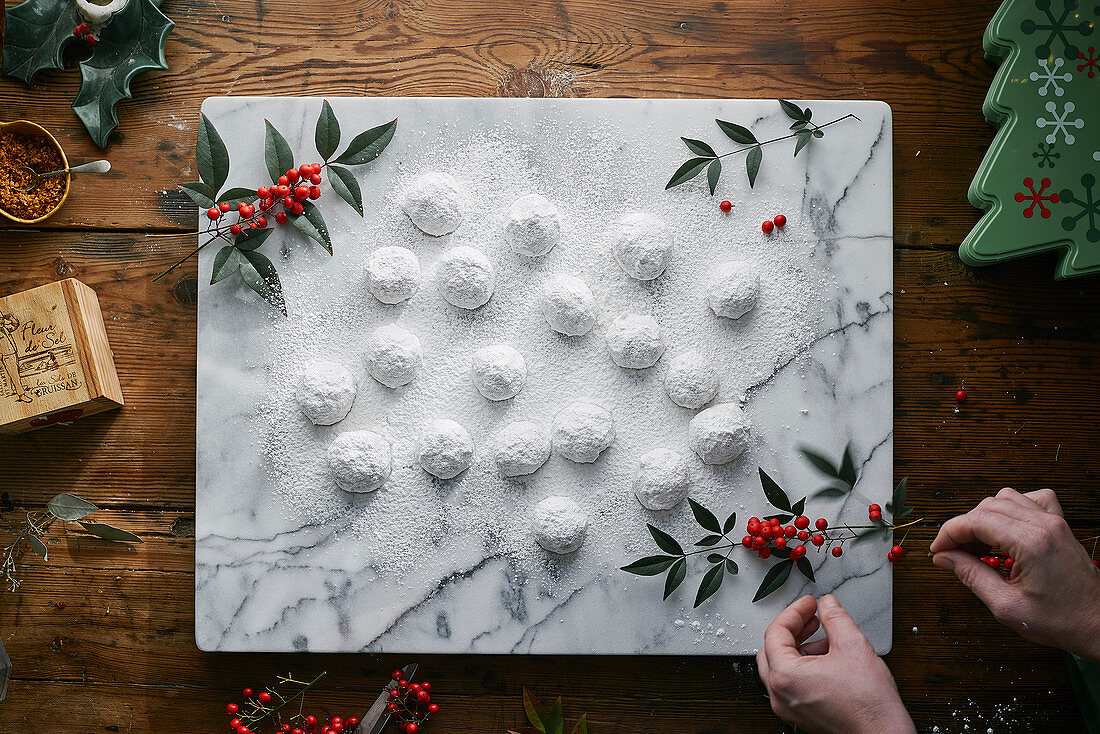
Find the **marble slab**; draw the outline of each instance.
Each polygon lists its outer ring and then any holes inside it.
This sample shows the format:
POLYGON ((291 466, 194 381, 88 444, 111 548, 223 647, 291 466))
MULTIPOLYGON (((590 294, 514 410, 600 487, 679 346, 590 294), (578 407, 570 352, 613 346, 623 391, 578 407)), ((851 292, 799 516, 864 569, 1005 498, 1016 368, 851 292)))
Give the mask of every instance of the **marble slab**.
MULTIPOLYGON (((729 158, 717 197, 709 197, 701 180, 666 193, 663 184, 688 154, 678 137, 702 138, 724 151, 734 147, 713 124, 716 117, 750 126, 762 138, 785 134, 789 123, 774 100, 535 100, 406 98, 329 98, 347 133, 397 118, 399 131, 378 161, 356 170, 368 211, 363 220, 329 193, 324 208, 337 251, 331 258, 292 233, 277 232, 263 248, 279 266, 290 316, 276 316, 239 283, 207 284, 214 252, 210 247, 200 255, 197 381, 196 640, 207 651, 357 651, 411 653, 625 654, 753 654, 777 611, 802 593, 835 593, 881 654, 891 646, 892 578, 883 543, 850 545, 840 560, 811 552, 817 583, 794 576, 781 591, 754 605, 750 598, 770 564, 742 552, 739 572, 699 609, 691 608, 702 567, 693 567, 686 585, 663 603, 659 580, 625 575, 617 567, 655 551, 643 525, 653 521, 690 543, 686 508, 648 514, 629 491, 629 469, 643 447, 631 444, 654 415, 669 416, 668 441, 681 448, 691 412, 673 407, 662 390, 663 365, 639 372, 631 400, 615 398, 619 440, 594 466, 578 467, 556 457, 528 481, 506 485, 483 460, 453 483, 429 482, 400 443, 418 428, 401 404, 416 392, 393 395, 363 376, 349 424, 386 426, 396 441, 394 478, 425 498, 400 510, 417 562, 403 564, 372 547, 383 528, 364 528, 363 517, 376 523, 387 489, 350 501, 331 490, 337 509, 316 506, 323 493, 295 493, 297 445, 271 446, 278 424, 305 419, 285 410, 287 377, 310 355, 354 364, 372 327, 396 319, 416 325, 428 351, 452 329, 469 329, 472 340, 536 327, 520 320, 537 291, 502 261, 497 294, 484 315, 504 319, 496 326, 465 317, 431 325, 433 290, 428 284, 406 309, 387 310, 369 300, 361 270, 367 252, 395 237, 413 243, 426 266, 438 244, 418 241, 392 195, 412 173, 446 167, 484 198, 470 217, 494 216, 509 204, 493 185, 497 175, 534 189, 565 190, 570 179, 613 219, 626 210, 651 208, 679 218, 681 269, 670 268, 669 283, 741 249, 765 265, 775 260, 778 282, 788 283, 784 314, 739 327, 724 326, 705 336, 724 372, 718 402, 741 402, 754 427, 752 450, 727 467, 694 466, 698 497, 721 515, 735 509, 742 518, 768 512, 755 472, 761 465, 797 498, 824 486, 796 450, 806 444, 837 456, 850 440, 861 477, 847 498, 810 502, 810 513, 850 523, 865 522, 868 502, 887 503, 892 485, 892 146, 890 108, 879 101, 808 101, 817 122, 856 113, 794 159, 791 140, 767 147, 757 186, 749 191, 740 158, 729 158), (576 562, 502 542, 512 528, 492 528, 492 521, 519 522, 534 502, 549 493, 579 493, 580 501, 615 502, 616 528, 592 528, 576 562), (758 231, 761 219, 781 211, 790 219, 786 231, 769 241, 758 231), (453 520, 485 500, 486 524, 476 527, 453 520), (736 202, 732 216, 717 212, 721 197, 736 202), (789 342, 769 337, 768 330, 797 335, 789 342), (487 170, 483 161, 497 158, 501 169, 487 170), (489 486, 500 493, 473 497, 489 486)), ((226 138, 233 164, 229 186, 263 183, 264 118, 276 124, 303 160, 314 160, 313 128, 322 100, 312 98, 210 98, 202 108, 226 138)), ((683 313, 668 291, 640 289, 617 269, 598 236, 559 244, 559 264, 580 253, 599 262, 589 273, 606 308, 651 309, 662 320, 672 356, 695 327, 676 319, 704 319, 703 308, 683 313)), ((580 390, 601 391, 601 373, 614 371, 597 336, 576 357, 546 358, 539 368, 577 371, 580 390)), ((448 398, 449 408, 469 411, 479 456, 491 429, 465 382, 448 398)), ((515 420, 538 399, 537 382, 498 415, 515 420)), ((583 201, 567 201, 581 223, 595 220, 583 201)), ((335 434, 318 428, 315 449, 335 434)))

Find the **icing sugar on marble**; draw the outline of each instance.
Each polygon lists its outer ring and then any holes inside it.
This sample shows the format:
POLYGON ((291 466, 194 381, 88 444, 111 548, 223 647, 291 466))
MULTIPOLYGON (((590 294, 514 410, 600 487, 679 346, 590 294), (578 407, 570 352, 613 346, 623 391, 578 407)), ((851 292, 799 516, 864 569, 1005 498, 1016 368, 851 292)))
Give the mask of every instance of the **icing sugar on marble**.
MULTIPOLYGON (((262 522, 303 537, 310 565, 339 588, 324 605, 352 617, 351 629, 305 631, 308 649, 424 650, 442 638, 449 649, 583 652, 600 644, 586 638, 573 647, 540 626, 550 612, 578 595, 577 608, 553 613, 574 622, 585 618, 579 596, 629 603, 668 612, 637 624, 639 643, 615 636, 603 652, 699 652, 699 641, 677 640, 673 619, 708 619, 726 633, 709 637, 717 652, 750 651, 761 628, 745 627, 729 604, 756 589, 751 567, 705 611, 661 604, 659 584, 620 573, 617 566, 654 551, 644 525, 650 521, 689 543, 696 528, 685 502, 665 513, 645 510, 634 497, 633 475, 640 457, 657 448, 670 448, 688 460, 692 496, 721 514, 762 508, 754 468, 791 462, 791 440, 771 441, 804 418, 797 408, 818 405, 820 362, 803 357, 831 330, 890 309, 877 301, 855 310, 824 255, 839 240, 820 236, 833 224, 814 220, 851 180, 830 183, 828 196, 798 183, 763 185, 751 196, 732 166, 713 201, 696 185, 665 192, 661 178, 677 164, 664 128, 642 119, 628 142, 615 119, 597 114, 572 123, 549 117, 521 122, 487 115, 475 125, 401 123, 393 146, 358 178, 387 182, 367 221, 335 214, 343 204, 330 195, 323 202, 338 255, 330 260, 290 237, 281 267, 291 315, 284 320, 255 317, 265 346, 239 358, 245 370, 262 377, 262 405, 240 417, 254 437, 257 497, 273 505, 262 522), (670 401, 663 384, 672 357, 695 350, 721 373, 721 386, 712 404, 743 403, 755 430, 747 455, 723 467, 705 466, 688 447, 688 424, 695 413, 670 401), (555 454, 532 475, 505 479, 495 461, 495 437, 510 422, 531 421, 549 432, 560 408, 573 401, 590 401, 612 413, 616 440, 593 464, 577 464, 555 454), (327 447, 340 431, 373 430, 391 442, 392 472, 383 487, 368 495, 352 495, 338 488, 325 459, 327 447), (291 399, 297 374, 306 364, 323 359, 343 364, 355 374, 360 392, 347 419, 327 429, 310 424, 291 399), (457 179, 470 206, 454 233, 430 237, 411 224, 395 191, 427 171, 447 171, 457 179), (644 283, 624 273, 612 250, 623 216, 640 209, 670 224, 678 242, 662 275, 644 283), (412 382, 391 390, 373 381, 362 366, 371 331, 395 323, 420 339, 424 363, 412 382), (451 306, 434 286, 444 252, 470 246, 489 257, 496 286, 489 301, 474 311, 451 306), (510 205, 523 192, 539 192, 561 211, 559 243, 538 260, 515 254, 504 233, 510 205), (571 497, 589 517, 590 528, 581 550, 560 559, 538 547, 529 528, 534 505, 553 494, 571 497), (435 480, 417 463, 417 434, 434 419, 453 419, 469 432, 474 448, 471 466, 452 480, 435 480), (628 370, 615 366, 604 335, 614 316, 629 312, 652 316, 660 325, 667 350, 651 369, 628 370), (566 337, 548 327, 540 300, 543 284, 558 274, 584 280, 595 298, 597 325, 584 336, 566 337), (409 300, 385 306, 368 294, 363 265, 381 247, 407 247, 421 263, 423 284, 409 300), (481 396, 470 378, 473 356, 480 348, 504 342, 518 349, 528 368, 526 387, 512 399, 492 403, 481 396), (717 317, 706 303, 706 286, 715 262, 745 260, 760 274, 757 307, 736 322, 717 317), (782 204, 790 221, 782 234, 763 238, 757 222, 782 204), (738 202, 734 216, 721 215, 715 203, 724 196, 738 202), (769 395, 787 365, 779 410, 769 395), (368 600, 352 613, 345 608, 351 599, 368 600)), ((290 591, 279 630, 244 632, 239 619, 224 617, 219 646, 229 649, 289 649, 296 605, 311 604, 290 591)), ((262 309, 247 291, 203 291, 226 308, 262 309)), ((877 283, 855 289, 862 300, 882 296, 877 283)), ((867 453, 884 438, 870 434, 856 443, 867 453)), ((825 435, 817 444, 833 448, 844 439, 825 435)), ((249 573, 230 562, 219 574, 249 573)), ((840 341, 828 351, 846 353, 840 341)))

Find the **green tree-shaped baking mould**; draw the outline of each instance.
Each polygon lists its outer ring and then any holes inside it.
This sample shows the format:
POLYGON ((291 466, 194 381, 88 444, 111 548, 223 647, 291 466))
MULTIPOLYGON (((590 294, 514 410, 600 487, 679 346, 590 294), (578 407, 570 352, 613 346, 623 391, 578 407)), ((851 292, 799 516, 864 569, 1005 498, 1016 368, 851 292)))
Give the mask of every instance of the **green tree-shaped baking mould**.
POLYGON ((1096 0, 1005 0, 986 29, 983 44, 987 57, 1000 64, 983 106, 984 115, 999 129, 968 190, 969 202, 986 212, 960 246, 960 257, 970 265, 983 265, 1054 250, 1063 251, 1054 276, 1059 279, 1100 271, 1100 33, 1095 26, 1100 20, 1100 3, 1096 0))

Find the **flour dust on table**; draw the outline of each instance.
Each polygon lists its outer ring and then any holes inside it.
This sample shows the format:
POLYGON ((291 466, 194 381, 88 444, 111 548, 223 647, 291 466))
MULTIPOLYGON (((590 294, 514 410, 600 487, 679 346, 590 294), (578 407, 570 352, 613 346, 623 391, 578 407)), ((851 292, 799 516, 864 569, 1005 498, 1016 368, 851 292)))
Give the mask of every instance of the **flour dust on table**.
MULTIPOLYGON (((646 522, 685 538, 694 526, 687 495, 721 514, 766 511, 755 468, 762 466, 786 486, 816 490, 818 481, 796 456, 802 443, 836 454, 850 439, 863 475, 855 500, 822 505, 826 517, 855 522, 868 501, 887 501, 892 484, 890 113, 881 103, 810 102, 824 120, 855 110, 863 121, 781 165, 772 160, 751 189, 729 175, 713 199, 701 179, 665 192, 664 181, 680 162, 679 135, 714 138, 714 118, 750 121, 758 135, 779 135, 789 124, 772 102, 724 101, 329 99, 339 119, 401 120, 386 154, 358 173, 367 216, 339 210, 329 220, 334 256, 278 230, 265 245, 279 263, 289 316, 269 316, 244 286, 201 290, 199 319, 197 637, 203 649, 502 653, 749 654, 758 646, 767 621, 797 593, 836 591, 880 650, 890 645, 890 573, 875 542, 820 567, 816 584, 794 583, 755 606, 749 602, 768 564, 740 558, 740 574, 697 610, 691 608, 695 589, 680 589, 665 603, 650 582, 617 569, 653 549, 646 522), (766 237, 758 225, 779 210, 788 214, 787 226, 766 237), (732 214, 719 211, 721 198, 736 202, 732 214), (694 633, 722 627, 721 637, 694 633)), ((320 99, 210 99, 204 109, 215 123, 241 137, 227 142, 242 181, 264 166, 247 145, 268 116, 283 120, 292 149, 308 150, 320 99)))

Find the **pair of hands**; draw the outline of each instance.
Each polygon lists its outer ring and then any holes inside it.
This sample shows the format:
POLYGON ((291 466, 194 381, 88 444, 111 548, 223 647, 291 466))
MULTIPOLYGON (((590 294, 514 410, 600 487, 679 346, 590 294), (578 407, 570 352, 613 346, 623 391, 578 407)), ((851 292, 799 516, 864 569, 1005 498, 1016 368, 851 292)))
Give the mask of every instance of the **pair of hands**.
MULTIPOLYGON (((1066 523, 1054 492, 1048 489, 1022 494, 1006 487, 971 511, 945 522, 930 548, 935 566, 952 572, 988 606, 996 619, 1033 642, 1058 647, 1100 662, 1100 574, 1066 523), (978 558, 995 545, 1016 561, 1007 580, 978 558)), ((829 594, 818 601, 808 595, 791 604, 768 628, 756 662, 776 714, 810 731, 853 733, 876 732, 907 734, 916 730, 902 703, 891 673, 836 599, 829 594), (819 627, 824 627, 827 638, 806 643, 819 627)))

